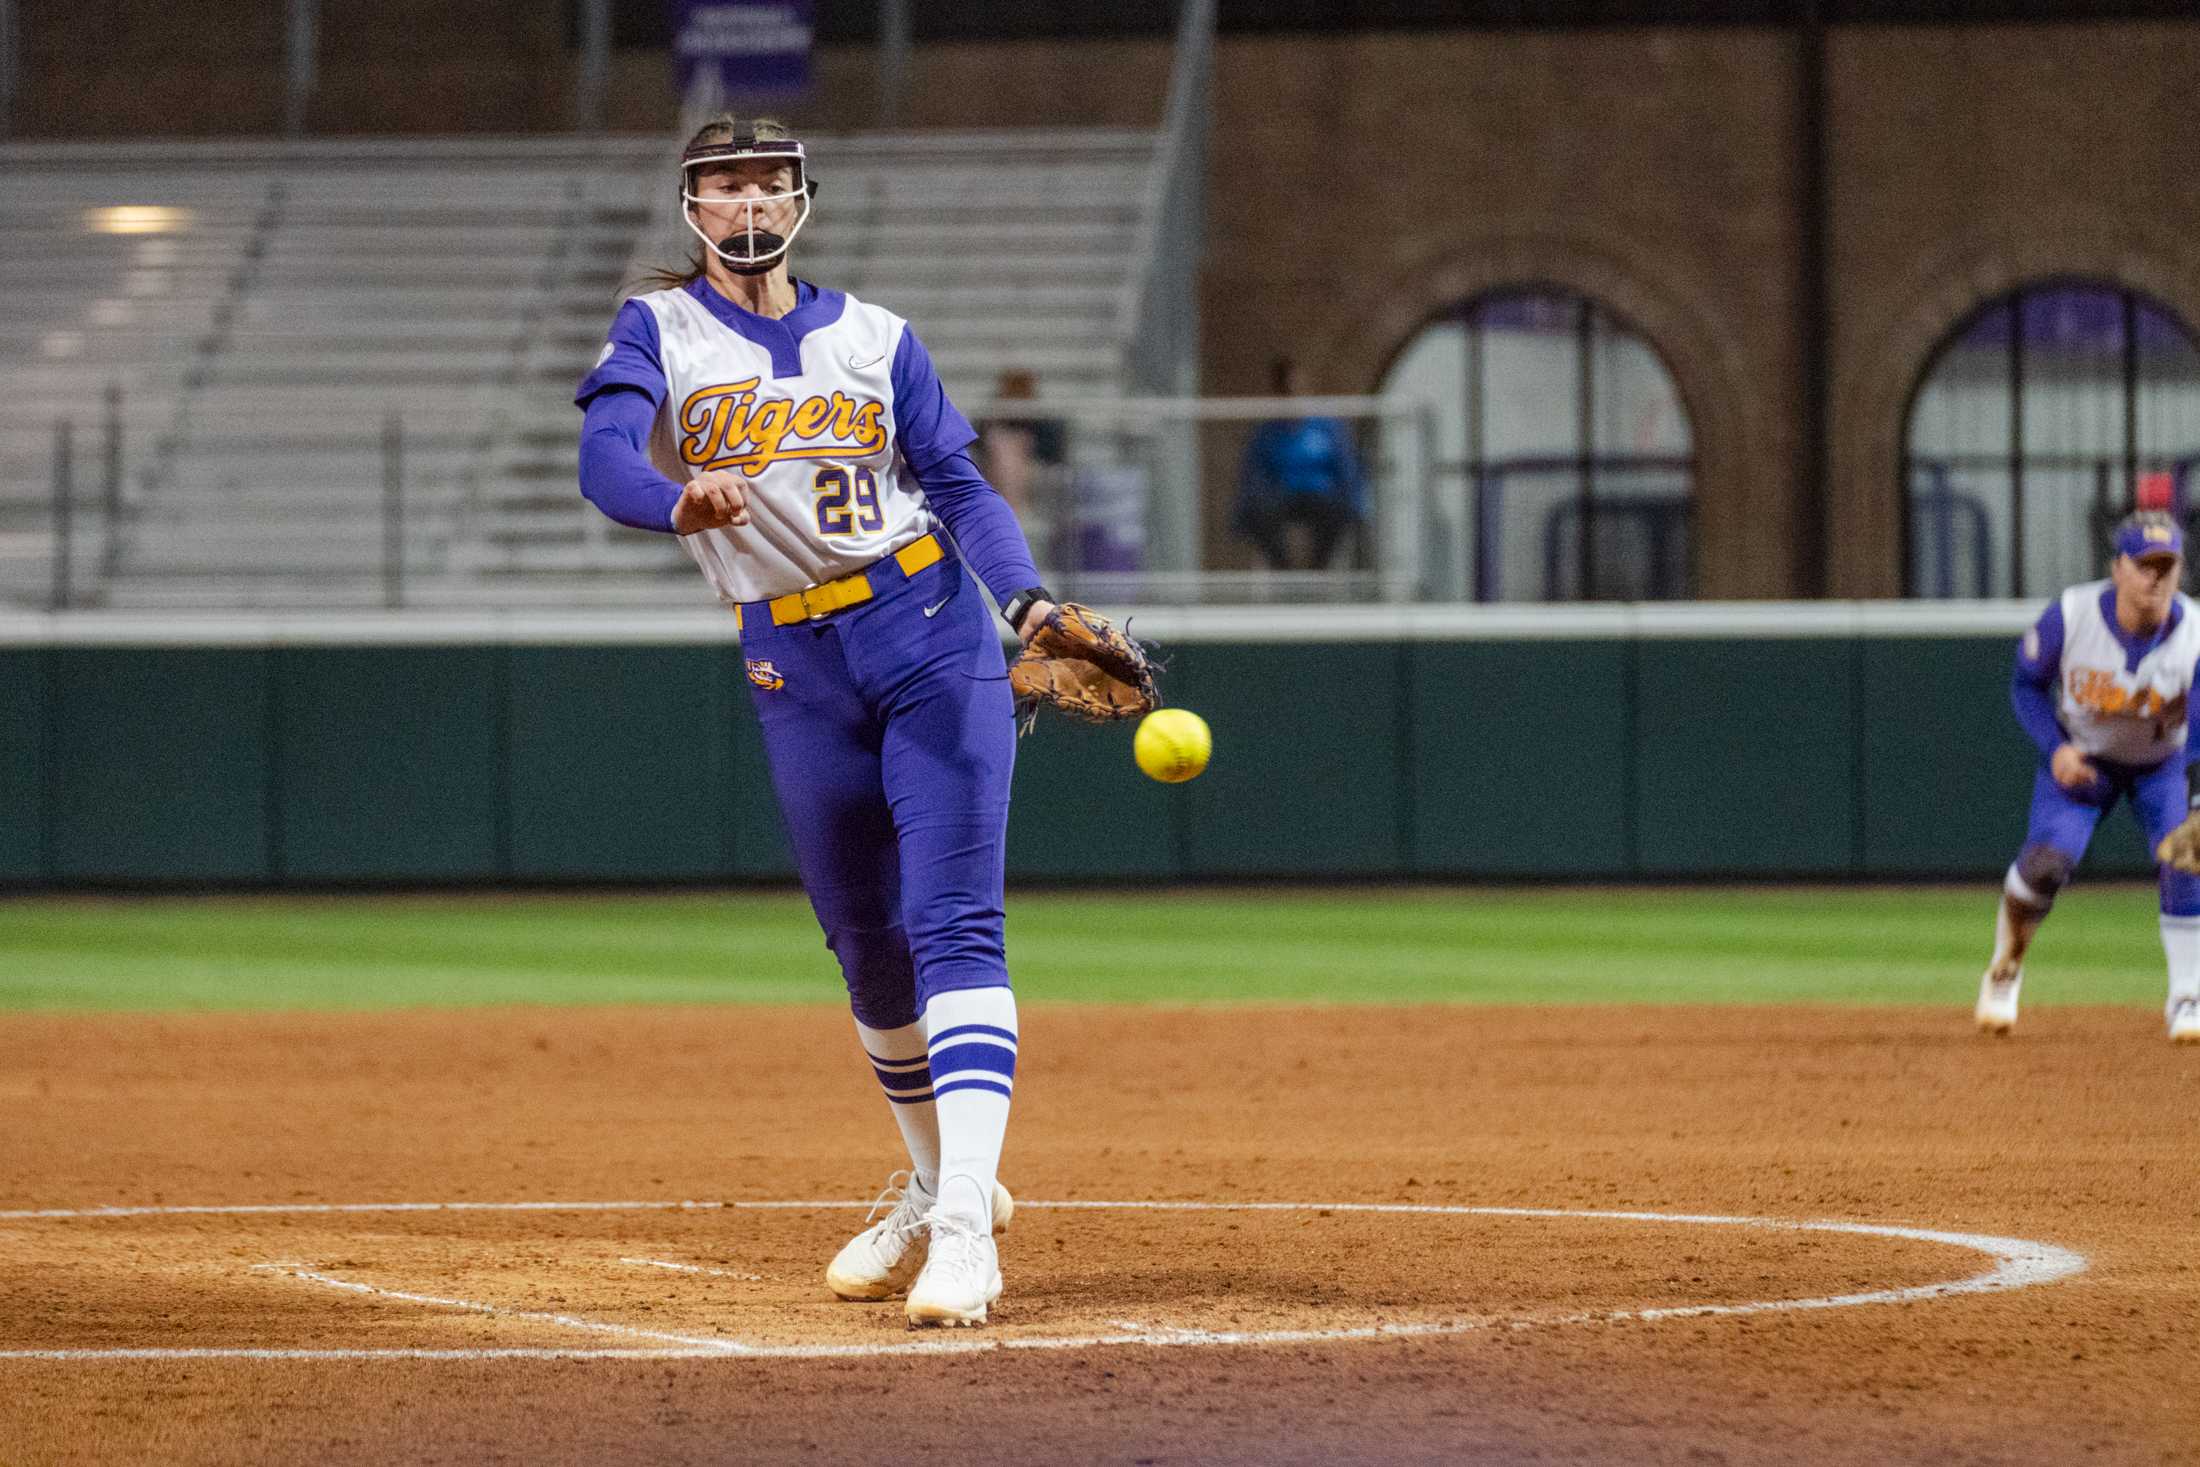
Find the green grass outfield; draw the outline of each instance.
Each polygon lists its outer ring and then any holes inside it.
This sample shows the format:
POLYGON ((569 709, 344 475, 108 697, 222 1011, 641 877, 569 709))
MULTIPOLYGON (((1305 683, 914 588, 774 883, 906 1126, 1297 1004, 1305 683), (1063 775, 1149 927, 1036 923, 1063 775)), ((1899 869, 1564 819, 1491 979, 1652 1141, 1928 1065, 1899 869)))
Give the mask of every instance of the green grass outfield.
MULTIPOLYGON (((1010 950, 1017 988, 1025 998, 1139 1003, 1334 1002, 1969 1003, 1991 942, 1995 889, 1965 888, 1345 888, 1011 893, 1010 950)), ((841 1002, 836 972, 799 894, 735 891, 673 894, 23 898, 0 900, 0 1011, 345 1008, 532 1003, 841 1002)), ((2028 965, 2027 1001, 2158 1004, 2164 981, 2152 886, 2101 884, 2074 891, 2043 933, 2028 965)))

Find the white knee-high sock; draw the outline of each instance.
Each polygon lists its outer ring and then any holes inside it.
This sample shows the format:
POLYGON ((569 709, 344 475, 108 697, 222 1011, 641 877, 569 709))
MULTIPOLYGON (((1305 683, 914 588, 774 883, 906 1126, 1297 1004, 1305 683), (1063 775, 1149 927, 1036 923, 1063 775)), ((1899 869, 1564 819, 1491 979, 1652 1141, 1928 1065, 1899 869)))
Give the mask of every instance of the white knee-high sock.
POLYGON ((2200 917, 2163 914, 2160 919, 2160 930, 2168 967, 2169 1006, 2173 1008, 2181 1000, 2187 998, 2200 999, 2200 917))
POLYGON ((2012 864, 2005 874, 2002 900, 1998 903, 1994 952, 1990 963, 1993 969, 2020 968, 2026 951, 2052 904, 2052 897, 2035 892, 2012 864))
POLYGON ((1990 968, 2000 969, 2012 962, 2016 956, 2017 940, 2010 910, 2010 902, 2005 899, 1997 903, 1994 950, 1990 962, 1990 968))
POLYGON ((908 1150, 917 1189, 933 1196, 937 1193, 940 1158, 940 1132, 922 1023, 886 1030, 873 1029, 857 1021, 856 1028, 908 1150))
POLYGON ((937 1194, 939 1209, 983 1231, 990 1231, 993 1192, 1010 1109, 1017 1055, 1017 1016, 1013 994, 1007 986, 941 992, 931 999, 923 1015, 940 1136, 940 1179, 937 1194))

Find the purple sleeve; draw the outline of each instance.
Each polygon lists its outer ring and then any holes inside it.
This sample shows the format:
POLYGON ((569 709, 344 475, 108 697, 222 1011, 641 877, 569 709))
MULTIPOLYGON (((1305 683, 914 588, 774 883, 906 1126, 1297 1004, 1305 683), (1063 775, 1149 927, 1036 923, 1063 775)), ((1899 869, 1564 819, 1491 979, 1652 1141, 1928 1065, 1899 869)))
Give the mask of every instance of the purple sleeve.
POLYGON ((964 557, 997 601, 1004 604, 1019 592, 1041 584, 1022 529, 1006 500, 982 475, 964 448, 959 448, 927 469, 912 464, 928 505, 939 516, 964 557))
POLYGON ((929 355, 912 328, 905 324, 890 371, 895 435, 898 448, 928 490, 930 472, 953 455, 967 449, 978 438, 974 429, 947 397, 929 355))
POLYGON ((576 405, 586 408, 597 395, 613 388, 627 388, 644 394, 652 408, 662 404, 670 390, 662 368, 660 339, 655 314, 642 302, 630 299, 622 304, 609 331, 607 344, 594 367, 581 381, 575 395, 576 405))
POLYGON ((579 478, 582 493, 611 519, 636 529, 673 533, 671 513, 682 491, 650 463, 646 447, 658 406, 640 388, 614 383, 595 389, 587 399, 580 445, 579 478))
POLYGON ((2011 698, 2017 721, 2044 757, 2050 757, 2067 738, 2056 716, 2054 690, 2059 680, 2060 658, 2065 632, 2060 600, 2053 602, 2019 642, 2011 684, 2011 698))
MULTIPOLYGON (((2186 748, 2186 762, 2189 767, 2200 764, 2200 663, 2196 663, 2191 684, 2187 693, 2187 714, 2188 734, 2186 748)), ((2196 800, 2196 805, 2200 805, 2200 800, 2196 800)))

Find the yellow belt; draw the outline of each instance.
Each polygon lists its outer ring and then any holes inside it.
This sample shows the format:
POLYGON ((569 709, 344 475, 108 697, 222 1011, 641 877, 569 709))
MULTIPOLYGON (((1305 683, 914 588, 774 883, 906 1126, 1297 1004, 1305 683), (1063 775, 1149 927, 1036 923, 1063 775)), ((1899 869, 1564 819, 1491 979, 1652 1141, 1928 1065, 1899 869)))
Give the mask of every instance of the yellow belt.
MULTIPOLYGON (((872 600, 876 593, 869 580, 870 568, 848 576, 775 598, 768 603, 773 624, 777 627, 796 624, 872 600)), ((893 558, 906 578, 941 560, 944 552, 936 534, 928 533, 895 552, 893 558)), ((737 629, 742 609, 736 607, 737 629)))

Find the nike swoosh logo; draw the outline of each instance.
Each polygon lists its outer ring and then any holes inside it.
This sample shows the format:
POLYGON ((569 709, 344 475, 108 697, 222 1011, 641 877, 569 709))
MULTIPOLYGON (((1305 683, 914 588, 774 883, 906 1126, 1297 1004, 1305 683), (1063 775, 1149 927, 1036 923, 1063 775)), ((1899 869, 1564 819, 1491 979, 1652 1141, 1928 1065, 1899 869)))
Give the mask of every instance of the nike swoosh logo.
POLYGON ((928 619, 933 617, 948 604, 951 598, 944 598, 936 604, 924 608, 923 615, 928 619))
POLYGON ((848 364, 851 370, 863 370, 881 361, 885 355, 883 351, 866 359, 859 360, 852 356, 849 360, 848 364))

